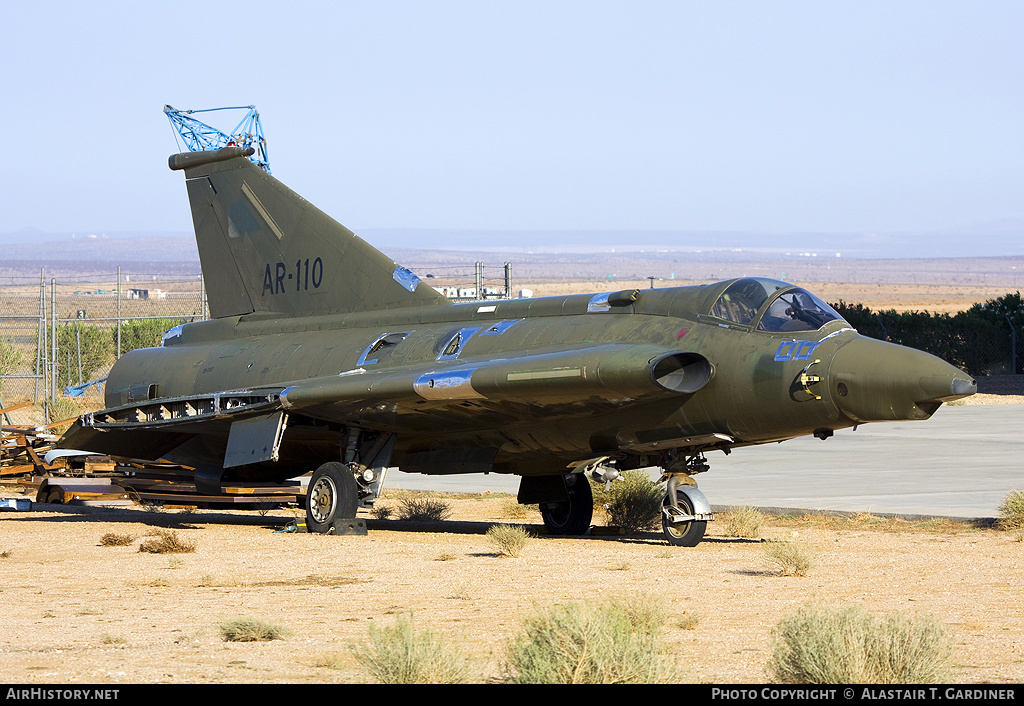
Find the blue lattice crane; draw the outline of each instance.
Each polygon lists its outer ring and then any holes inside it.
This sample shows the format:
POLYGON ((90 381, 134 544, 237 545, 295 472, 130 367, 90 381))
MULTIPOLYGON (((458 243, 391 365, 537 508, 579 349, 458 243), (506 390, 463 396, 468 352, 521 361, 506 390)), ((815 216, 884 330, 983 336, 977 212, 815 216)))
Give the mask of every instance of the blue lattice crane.
POLYGON ((215 150, 226 146, 235 145, 243 147, 252 147, 256 151, 249 159, 270 174, 266 142, 260 121, 259 113, 254 106, 231 107, 197 110, 178 110, 168 105, 164 105, 164 112, 189 151, 215 150), (248 111, 229 134, 193 118, 192 114, 220 111, 236 111, 248 111))

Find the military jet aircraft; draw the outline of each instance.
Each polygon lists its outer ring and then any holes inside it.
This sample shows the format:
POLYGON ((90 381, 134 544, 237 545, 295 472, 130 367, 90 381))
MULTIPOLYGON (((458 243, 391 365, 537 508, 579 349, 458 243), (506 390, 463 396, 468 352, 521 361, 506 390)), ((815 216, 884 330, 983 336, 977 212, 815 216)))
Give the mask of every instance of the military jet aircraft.
POLYGON ((104 410, 85 415, 62 437, 61 446, 123 457, 169 461, 193 468, 198 490, 217 495, 223 483, 281 481, 308 474, 307 526, 324 533, 377 498, 385 469, 427 474, 506 473, 521 476, 518 502, 537 505, 550 532, 571 535, 587 532, 593 515, 589 477, 608 482, 627 469, 659 467, 664 481, 663 530, 671 545, 694 546, 701 540, 714 513, 692 477, 708 469, 706 453, 813 435, 825 440, 836 430, 875 421, 928 419, 943 403, 975 393, 975 380, 930 354, 861 336, 828 305, 804 288, 753 276, 698 286, 455 304, 246 159, 251 149, 226 147, 219 150, 172 155, 169 168, 184 171, 212 319, 177 326, 166 333, 159 347, 132 351, 116 362, 107 379, 104 410))

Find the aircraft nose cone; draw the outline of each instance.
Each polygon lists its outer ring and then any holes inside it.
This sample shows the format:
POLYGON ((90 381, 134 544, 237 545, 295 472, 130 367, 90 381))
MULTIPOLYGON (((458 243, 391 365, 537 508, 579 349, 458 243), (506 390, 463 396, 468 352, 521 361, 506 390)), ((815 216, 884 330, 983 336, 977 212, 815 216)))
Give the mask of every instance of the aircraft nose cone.
POLYGON ((921 351, 865 337, 859 336, 851 339, 836 351, 829 368, 831 390, 836 404, 848 416, 857 422, 927 419, 944 403, 976 393, 976 382, 960 370, 937 357, 921 351))

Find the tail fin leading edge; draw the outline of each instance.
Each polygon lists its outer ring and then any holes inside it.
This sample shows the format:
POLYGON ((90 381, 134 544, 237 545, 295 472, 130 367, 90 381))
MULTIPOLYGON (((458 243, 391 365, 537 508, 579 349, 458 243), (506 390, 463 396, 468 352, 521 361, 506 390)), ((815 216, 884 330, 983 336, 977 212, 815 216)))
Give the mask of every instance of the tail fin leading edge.
POLYGON ((226 147, 217 151, 176 154, 169 159, 171 169, 184 171, 211 314, 215 318, 264 311, 289 315, 336 311, 341 312, 446 304, 449 300, 248 160, 246 148, 226 147))

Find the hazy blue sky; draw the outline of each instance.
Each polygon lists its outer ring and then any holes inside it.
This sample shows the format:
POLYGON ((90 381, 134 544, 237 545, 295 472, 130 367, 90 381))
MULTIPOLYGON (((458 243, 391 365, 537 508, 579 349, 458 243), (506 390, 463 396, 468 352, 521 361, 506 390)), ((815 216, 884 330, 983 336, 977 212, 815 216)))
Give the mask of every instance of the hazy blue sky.
POLYGON ((914 231, 952 228, 1024 215, 1024 2, 1013 1, 861 0, 854 2, 681 1, 343 2, 6 2, 0 5, 3 166, 0 176, 0 233, 32 228, 53 232, 192 231, 183 178, 165 165, 178 146, 162 108, 165 103, 183 109, 255 104, 263 117, 274 175, 351 228, 676 229, 783 231, 914 231))

